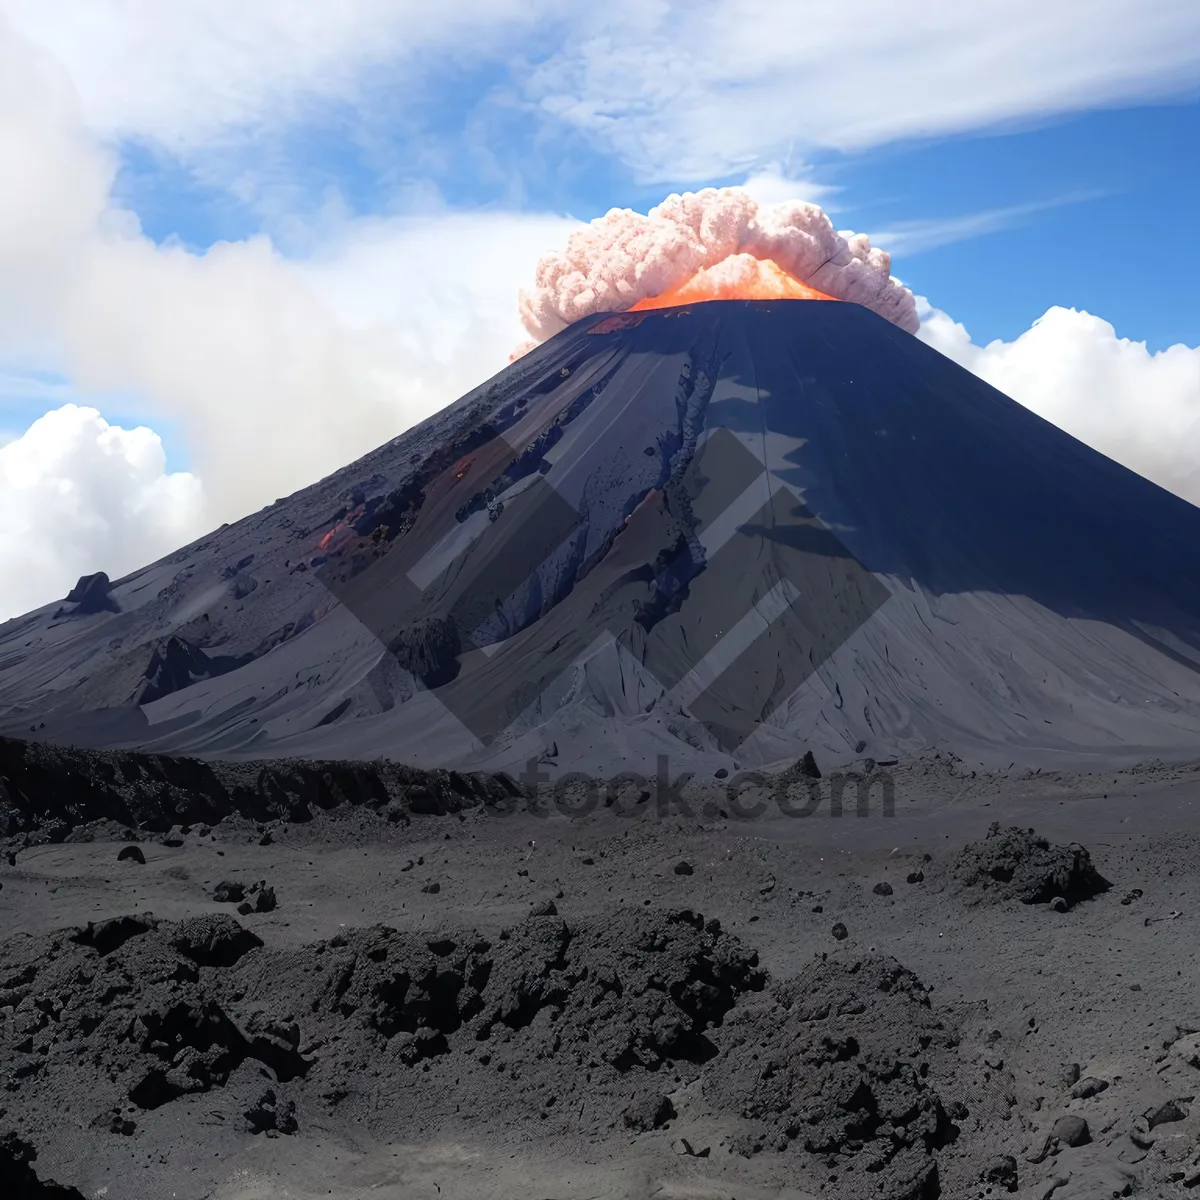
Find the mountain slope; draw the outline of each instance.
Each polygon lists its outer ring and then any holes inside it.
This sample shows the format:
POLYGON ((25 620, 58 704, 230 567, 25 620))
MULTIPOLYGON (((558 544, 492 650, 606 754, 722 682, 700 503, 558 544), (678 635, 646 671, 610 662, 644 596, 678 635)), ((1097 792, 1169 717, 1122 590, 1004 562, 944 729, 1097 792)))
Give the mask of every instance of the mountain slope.
POLYGON ((791 761, 806 748, 833 762, 944 749, 987 765, 1111 762, 1193 754, 1200 725, 1200 511, 1080 444, 877 316, 852 304, 799 302, 723 302, 581 321, 428 422, 333 476, 113 585, 106 604, 51 606, 0 627, 0 732, 85 745, 126 746, 211 757, 390 757, 419 765, 515 768, 542 758, 548 771, 653 769, 664 754, 671 772, 791 761))

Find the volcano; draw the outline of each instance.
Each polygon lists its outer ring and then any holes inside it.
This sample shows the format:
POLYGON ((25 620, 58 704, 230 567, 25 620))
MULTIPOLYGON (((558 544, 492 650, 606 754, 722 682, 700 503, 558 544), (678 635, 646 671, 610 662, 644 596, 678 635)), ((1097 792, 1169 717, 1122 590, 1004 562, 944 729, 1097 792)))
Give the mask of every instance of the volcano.
POLYGON ((106 606, 50 605, 0 627, 0 733, 81 746, 134 748, 213 758, 391 758, 423 766, 518 769, 532 759, 559 771, 649 770, 665 754, 675 770, 788 764, 807 750, 829 763, 943 751, 985 766, 1065 766, 1188 757, 1200 735, 1200 510, 1084 446, 874 313, 850 302, 724 301, 584 318, 426 422, 334 475, 111 585, 106 606))

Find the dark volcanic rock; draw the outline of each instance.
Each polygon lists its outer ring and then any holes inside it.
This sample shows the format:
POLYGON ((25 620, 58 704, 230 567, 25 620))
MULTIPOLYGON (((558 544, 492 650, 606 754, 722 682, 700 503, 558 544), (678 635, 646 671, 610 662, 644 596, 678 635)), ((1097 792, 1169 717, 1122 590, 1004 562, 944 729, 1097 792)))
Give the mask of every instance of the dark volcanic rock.
POLYGON ((215 967, 231 967, 246 953, 263 945, 259 937, 239 924, 233 917, 223 914, 214 914, 187 919, 176 926, 172 938, 172 945, 187 958, 199 965, 215 967))
POLYGON ((106 956, 125 944, 129 939, 145 933, 156 927, 157 923, 150 913, 138 916, 127 915, 89 923, 85 929, 75 936, 76 944, 92 947, 102 956, 106 956))
POLYGON ((1027 904, 1046 903, 1060 896, 1070 904, 1095 896, 1111 886, 1095 868, 1086 849, 1075 842, 1068 846, 1056 845, 1028 830, 1015 827, 1002 830, 999 823, 993 823, 984 841, 967 845, 954 862, 953 875, 960 883, 996 899, 1015 899, 1027 904))
POLYGON ((134 696, 133 704, 146 704, 187 687, 198 681, 217 677, 237 669, 252 660, 253 656, 211 656, 181 637, 172 635, 155 644, 145 671, 145 681, 134 696))
POLYGON ((296 1107, 294 1101, 279 1101, 273 1089, 267 1089, 259 1098, 244 1114, 251 1132, 258 1133, 273 1131, 289 1135, 294 1134, 299 1126, 295 1115, 296 1107))
POLYGON ((66 601, 76 603, 75 613, 84 614, 95 614, 103 611, 120 612, 119 606, 111 593, 111 583, 106 573, 100 572, 95 574, 80 577, 74 588, 67 594, 66 601))
POLYGON ((981 1182, 1002 1186, 1009 1192, 1018 1191, 1018 1165, 1016 1159, 1010 1155, 1001 1155, 991 1160, 985 1167, 981 1174, 981 1182))
POLYGON ((255 1006, 245 983, 233 977, 251 937, 229 918, 217 917, 134 929, 132 919, 96 923, 81 935, 68 931, 38 938, 16 937, 0 945, 0 973, 9 985, 4 995, 11 1017, 0 1023, 0 1077, 20 1088, 20 1112, 31 1128, 60 1128, 62 1097, 70 1095, 76 1111, 92 1110, 77 1126, 129 1133, 128 1104, 155 1110, 184 1095, 222 1087, 247 1059, 282 1083, 305 1075, 310 1063, 299 1054, 299 1028, 255 1006))
MULTIPOLYGON (((538 1117, 549 1095, 562 1113, 576 1113, 586 1101, 585 1131, 607 1131, 620 1125, 632 1095, 654 1088, 651 1082, 668 1063, 679 1078, 692 1081, 716 1051, 709 1037, 743 993, 763 986, 754 954, 692 913, 640 910, 574 928, 554 916, 527 918, 492 945, 475 934, 446 934, 427 939, 379 927, 332 940, 318 959, 326 983, 307 1006, 321 1027, 339 1030, 341 1041, 350 1043, 346 1068, 332 1068, 330 1090, 345 1093, 362 1086, 353 1048, 356 1040, 375 1057, 402 1067, 458 1054, 455 1075, 464 1070, 463 1051, 486 1072, 485 1096, 498 1086, 506 1112, 538 1117)), ((294 976, 300 999, 312 991, 312 973, 297 966, 294 976)), ((404 1087, 420 1088, 423 1074, 404 1087)))
POLYGON ((709 932, 700 917, 685 910, 665 913, 621 913, 603 926, 589 926, 573 932, 558 918, 528 920, 512 932, 492 981, 497 990, 497 1001, 483 1011, 484 1029, 539 1027, 537 1016, 543 1009, 559 1010, 559 1037, 568 1045, 586 1044, 588 1056, 623 1073, 635 1067, 656 1067, 666 1059, 702 1063, 716 1053, 705 1032, 719 1024, 741 993, 763 986, 756 957, 727 934, 709 932))
POLYGON ((1185 1105, 1175 1100, 1168 1100, 1147 1116, 1148 1127, 1152 1130, 1160 1125, 1182 1121, 1188 1117, 1189 1111, 1185 1105))
POLYGON ((342 805, 364 805, 383 812, 394 803, 414 812, 446 814, 484 805, 507 805, 522 792, 509 777, 446 771, 425 771, 382 760, 369 763, 289 760, 251 763, 212 762, 117 751, 78 750, 0 737, 0 837, 39 833, 42 840, 65 841, 73 831, 102 820, 163 834, 181 825, 214 825, 227 816, 239 815, 258 822, 311 820, 314 810, 330 810, 342 805))
POLYGON ((952 1040, 932 1010, 927 990, 912 973, 888 956, 817 959, 795 979, 775 986, 764 996, 741 1004, 726 1024, 721 1057, 704 1072, 704 1095, 713 1103, 751 1123, 752 1132, 740 1137, 736 1145, 746 1155, 763 1148, 799 1150, 815 1156, 854 1155, 862 1169, 839 1174, 839 1197, 917 1197, 930 1194, 938 1170, 933 1151, 948 1140, 951 1126, 929 1072, 931 1054, 949 1046, 952 1040))
POLYGON ((623 1114, 623 1122, 626 1128, 641 1132, 660 1128, 676 1117, 676 1109, 669 1098, 649 1090, 636 1097, 623 1114))
MULTIPOLYGON (((503 1122, 514 1134, 571 1135, 602 1143, 619 1130, 651 1133, 675 1118, 671 1095, 699 1083, 706 1104, 736 1121, 737 1148, 804 1156, 804 1171, 838 1160, 838 1196, 907 1200, 937 1194, 936 1156, 948 1133, 941 1096, 985 1101, 947 1067, 952 1042, 917 978, 889 958, 833 955, 769 990, 753 950, 693 911, 632 908, 575 924, 554 915, 527 917, 492 941, 468 930, 401 931, 383 926, 351 929, 312 945, 267 946, 224 913, 145 929, 104 954, 73 931, 0 941, 0 1084, 10 1089, 27 1128, 56 1128, 64 1096, 71 1096, 72 1134, 112 1149, 114 1132, 142 1139, 152 1127, 189 1131, 204 1112, 224 1113, 225 1129, 274 1136, 343 1121, 419 1143, 451 1124, 503 1122), (169 1116, 137 1120, 130 1106, 150 1113, 177 1105, 169 1116)), ((691 1154, 704 1155, 709 1144, 692 1142, 691 1154)))
POLYGON ((1106 1080, 1093 1077, 1087 1077, 1078 1081, 1071 1089, 1070 1096, 1077 1099, 1086 1099, 1099 1094, 1108 1088, 1109 1084, 1106 1080))
POLYGON ((146 860, 143 851, 137 845, 129 845, 124 847, 118 852, 117 861, 130 861, 144 865, 146 860))
POLYGON ((818 779, 822 777, 821 773, 816 763, 815 758, 811 750, 808 750, 797 763, 794 769, 800 775, 807 778, 818 779))
POLYGON ((219 1002, 186 994, 155 1005, 139 1017, 140 1026, 145 1032, 140 1047, 151 1064, 129 1089, 128 1096, 140 1109, 156 1109, 188 1093, 204 1092, 226 1085, 231 1074, 246 1060, 253 1059, 270 1069, 281 1082, 305 1075, 309 1065, 286 1039, 270 1030, 264 1035, 240 1027, 219 1002))
POLYGON ((1052 1130, 1052 1136, 1056 1138, 1063 1144, 1070 1147, 1074 1147, 1086 1144, 1090 1141, 1090 1133, 1087 1121, 1083 1118, 1076 1115, 1066 1115, 1057 1119, 1052 1130))

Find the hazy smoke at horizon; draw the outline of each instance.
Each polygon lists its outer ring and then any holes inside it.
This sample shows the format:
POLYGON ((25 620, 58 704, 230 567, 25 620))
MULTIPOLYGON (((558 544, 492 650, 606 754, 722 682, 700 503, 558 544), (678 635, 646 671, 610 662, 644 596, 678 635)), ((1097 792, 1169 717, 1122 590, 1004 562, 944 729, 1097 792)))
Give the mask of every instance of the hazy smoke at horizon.
POLYGON ((889 253, 872 247, 866 235, 838 232, 819 205, 798 201, 761 205, 745 190, 731 187, 670 196, 646 215, 616 208, 569 235, 565 249, 543 255, 536 265, 534 287, 521 290, 519 299, 522 322, 535 341, 543 341, 591 313, 626 311, 643 301, 678 288, 694 277, 739 254, 773 262, 805 285, 838 299, 864 305, 912 334, 921 326, 912 292, 892 279, 889 253))

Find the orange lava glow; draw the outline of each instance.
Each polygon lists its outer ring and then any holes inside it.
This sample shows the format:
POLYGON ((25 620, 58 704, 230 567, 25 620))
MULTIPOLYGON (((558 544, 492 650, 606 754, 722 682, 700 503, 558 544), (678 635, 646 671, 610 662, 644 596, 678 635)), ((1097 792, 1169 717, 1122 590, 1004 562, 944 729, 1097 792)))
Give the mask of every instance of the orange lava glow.
POLYGON ((359 505, 342 519, 320 539, 319 549, 323 554, 343 544, 351 536, 353 523, 364 514, 364 505, 359 505))
POLYGON ((686 282, 657 296, 647 298, 634 305, 630 311, 641 311, 713 300, 833 300, 837 299, 805 284, 770 260, 760 260, 744 253, 729 258, 711 268, 703 269, 686 282))

